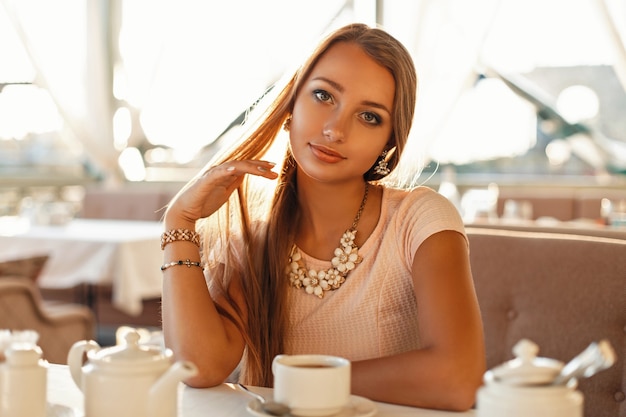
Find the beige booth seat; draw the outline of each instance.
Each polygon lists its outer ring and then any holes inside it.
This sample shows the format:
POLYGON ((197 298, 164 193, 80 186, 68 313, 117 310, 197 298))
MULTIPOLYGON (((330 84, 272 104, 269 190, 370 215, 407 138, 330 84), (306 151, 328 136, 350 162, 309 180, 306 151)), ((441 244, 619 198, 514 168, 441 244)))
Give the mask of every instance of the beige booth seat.
POLYGON ((467 228, 470 245, 470 255, 474 280, 484 322, 488 367, 491 368, 513 358, 512 348, 521 338, 528 338, 540 346, 539 356, 568 361, 594 341, 608 339, 618 355, 617 363, 611 368, 580 382, 579 386, 585 397, 585 417, 626 417, 626 240, 589 236, 480 228, 467 228))
POLYGON ((519 188, 507 188, 501 187, 499 191, 496 210, 499 217, 503 217, 505 204, 510 200, 520 203, 529 203, 532 208, 532 220, 544 217, 564 221, 568 221, 581 219, 598 220, 602 218, 602 199, 607 198, 615 201, 626 200, 626 189, 600 189, 596 188, 564 189, 557 188, 551 189, 519 188))
POLYGON ((545 233, 568 234, 609 238, 626 240, 626 227, 613 227, 590 223, 570 221, 571 222, 548 222, 526 221, 513 221, 498 220, 494 221, 479 221, 467 224, 466 227, 477 228, 482 228, 545 233))

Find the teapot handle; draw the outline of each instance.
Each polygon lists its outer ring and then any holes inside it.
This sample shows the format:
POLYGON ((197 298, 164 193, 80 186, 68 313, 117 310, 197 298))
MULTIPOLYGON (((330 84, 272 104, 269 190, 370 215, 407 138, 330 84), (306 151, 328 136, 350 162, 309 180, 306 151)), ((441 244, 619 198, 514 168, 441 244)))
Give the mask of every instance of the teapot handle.
POLYGON ((74 343, 69 352, 67 361, 73 381, 81 391, 83 390, 82 377, 82 370, 84 355, 85 354, 92 350, 99 350, 100 346, 98 343, 92 340, 82 340, 74 343))

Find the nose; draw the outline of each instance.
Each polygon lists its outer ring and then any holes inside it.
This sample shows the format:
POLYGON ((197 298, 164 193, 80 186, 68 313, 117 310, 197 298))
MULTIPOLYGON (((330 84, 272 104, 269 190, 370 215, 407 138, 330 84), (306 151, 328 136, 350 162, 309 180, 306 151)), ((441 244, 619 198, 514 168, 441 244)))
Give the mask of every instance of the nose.
POLYGON ((324 137, 331 142, 343 142, 348 135, 349 131, 349 116, 344 114, 343 115, 341 111, 333 112, 324 125, 323 130, 324 137))

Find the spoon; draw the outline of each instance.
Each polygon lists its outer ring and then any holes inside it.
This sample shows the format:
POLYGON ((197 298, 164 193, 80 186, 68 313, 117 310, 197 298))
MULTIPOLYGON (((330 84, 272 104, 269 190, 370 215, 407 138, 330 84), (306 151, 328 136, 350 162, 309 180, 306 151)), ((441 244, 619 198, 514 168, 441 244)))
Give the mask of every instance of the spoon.
POLYGON ((283 416, 290 415, 291 409, 287 405, 271 400, 269 400, 262 396, 248 389, 245 385, 239 383, 236 385, 245 392, 255 398, 259 401, 264 412, 270 415, 277 416, 283 416))
POLYGON ((602 340, 597 343, 593 342, 583 351, 564 366, 553 382, 553 385, 567 384, 569 381, 583 377, 589 377, 602 370, 609 368, 614 364, 616 356, 611 344, 606 340, 602 340))

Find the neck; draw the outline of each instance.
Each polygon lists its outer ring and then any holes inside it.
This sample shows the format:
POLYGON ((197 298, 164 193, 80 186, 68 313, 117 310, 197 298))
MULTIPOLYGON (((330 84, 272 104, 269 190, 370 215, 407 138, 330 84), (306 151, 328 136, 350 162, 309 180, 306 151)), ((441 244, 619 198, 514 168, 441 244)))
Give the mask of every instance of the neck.
POLYGON ((296 244, 312 256, 327 254, 319 258, 324 258, 331 255, 343 233, 351 227, 364 197, 365 185, 364 181, 344 185, 314 184, 302 184, 299 180, 298 185, 298 197, 300 213, 300 219, 296 235, 296 244))

